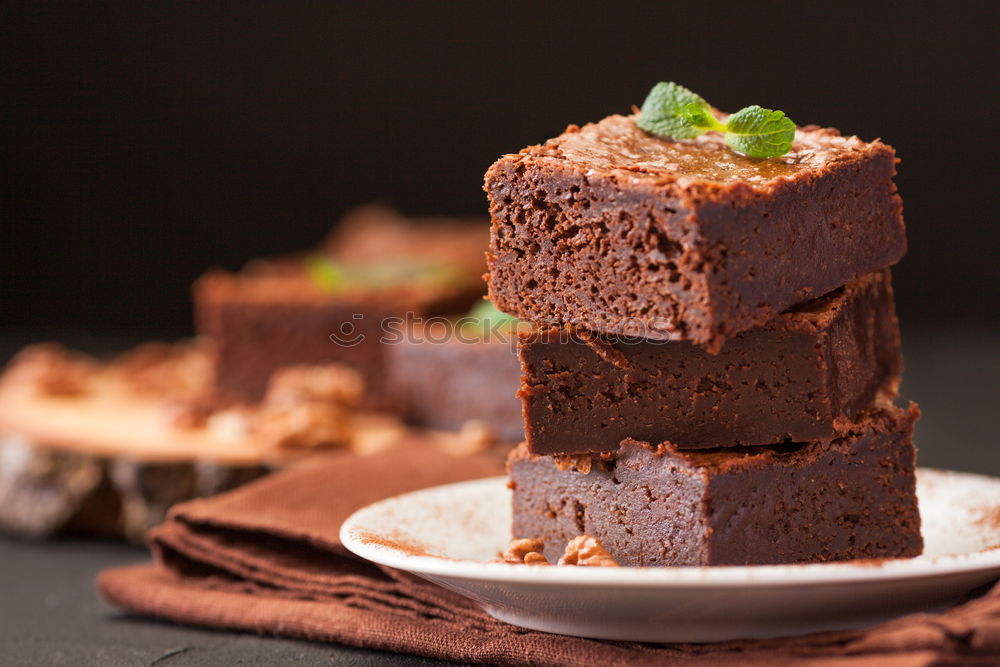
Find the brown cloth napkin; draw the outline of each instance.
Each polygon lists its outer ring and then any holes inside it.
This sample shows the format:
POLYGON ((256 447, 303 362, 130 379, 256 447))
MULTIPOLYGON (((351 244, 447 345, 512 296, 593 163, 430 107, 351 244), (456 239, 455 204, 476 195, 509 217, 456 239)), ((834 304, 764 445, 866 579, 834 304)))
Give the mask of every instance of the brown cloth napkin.
POLYGON ((463 661, 522 665, 629 665, 674 662, 689 664, 842 664, 917 665, 966 660, 987 662, 1000 654, 1000 585, 979 598, 939 614, 914 614, 869 630, 826 633, 794 638, 712 644, 661 645, 591 640, 525 630, 494 620, 466 598, 404 573, 376 567, 353 558, 338 541, 339 526, 351 512, 378 499, 428 486, 503 473, 501 463, 493 456, 456 457, 414 445, 362 458, 347 453, 322 456, 217 497, 192 501, 175 507, 167 521, 149 534, 157 563, 112 569, 99 575, 98 588, 109 601, 131 611, 188 624, 286 636, 463 661))

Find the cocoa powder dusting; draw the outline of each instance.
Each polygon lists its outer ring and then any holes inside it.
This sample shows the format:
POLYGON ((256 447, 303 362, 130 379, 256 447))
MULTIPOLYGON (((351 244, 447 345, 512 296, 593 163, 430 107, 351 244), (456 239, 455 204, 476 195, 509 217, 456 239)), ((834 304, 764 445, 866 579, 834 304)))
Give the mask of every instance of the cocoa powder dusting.
POLYGON ((975 523, 980 526, 996 530, 1000 530, 1000 506, 995 506, 990 508, 984 508, 980 517, 976 519, 975 523))
POLYGON ((424 546, 410 542, 405 541, 401 538, 395 538, 391 536, 373 534, 373 533, 364 532, 358 534, 358 539, 363 543, 369 545, 381 546, 399 551, 411 556, 422 556, 446 559, 442 556, 431 553, 424 546))

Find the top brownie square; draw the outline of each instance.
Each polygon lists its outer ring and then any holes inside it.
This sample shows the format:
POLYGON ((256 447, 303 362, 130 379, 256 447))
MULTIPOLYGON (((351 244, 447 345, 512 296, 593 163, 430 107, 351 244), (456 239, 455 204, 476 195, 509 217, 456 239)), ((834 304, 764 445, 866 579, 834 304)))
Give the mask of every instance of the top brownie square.
POLYGON ((570 126, 561 136, 497 160, 485 175, 493 221, 489 257, 489 294, 497 307, 518 317, 543 324, 574 324, 600 333, 638 335, 656 339, 687 339, 717 351, 726 338, 765 322, 783 310, 836 289, 859 276, 896 263, 907 250, 901 202, 893 182, 896 158, 890 145, 841 136, 837 130, 811 126, 798 129, 791 152, 779 158, 757 160, 734 153, 717 132, 678 142, 650 136, 636 126, 634 116, 616 115, 583 127, 570 126))

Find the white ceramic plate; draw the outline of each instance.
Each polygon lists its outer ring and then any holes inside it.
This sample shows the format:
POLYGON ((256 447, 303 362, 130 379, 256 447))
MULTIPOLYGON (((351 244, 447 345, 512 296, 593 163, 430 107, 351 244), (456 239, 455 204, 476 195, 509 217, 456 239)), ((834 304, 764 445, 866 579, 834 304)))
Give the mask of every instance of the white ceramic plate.
POLYGON ((505 478, 491 478, 431 488, 384 500, 357 511, 342 525, 341 538, 346 547, 363 558, 418 575, 475 600, 492 616, 518 626, 549 632, 593 638, 661 642, 704 642, 743 638, 761 638, 866 626, 909 612, 948 605, 975 588, 1000 577, 1000 479, 963 473, 921 469, 917 474, 926 554, 914 559, 798 565, 657 568, 542 567, 491 563, 510 541, 510 495, 505 478))

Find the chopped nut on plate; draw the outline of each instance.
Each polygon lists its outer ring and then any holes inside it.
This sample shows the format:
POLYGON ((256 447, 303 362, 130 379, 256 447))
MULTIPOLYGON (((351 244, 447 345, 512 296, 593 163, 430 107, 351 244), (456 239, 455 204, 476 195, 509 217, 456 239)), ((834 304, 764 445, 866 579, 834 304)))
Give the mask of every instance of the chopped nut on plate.
POLYGON ((617 563, 607 552, 596 538, 588 535, 580 535, 570 541, 567 545, 563 556, 559 561, 559 565, 593 566, 602 567, 618 567, 617 563))
POLYGON ((527 539, 516 539, 511 542, 507 550, 501 554, 501 561, 507 563, 516 564, 539 565, 548 565, 550 564, 542 553, 544 546, 541 540, 527 539))

